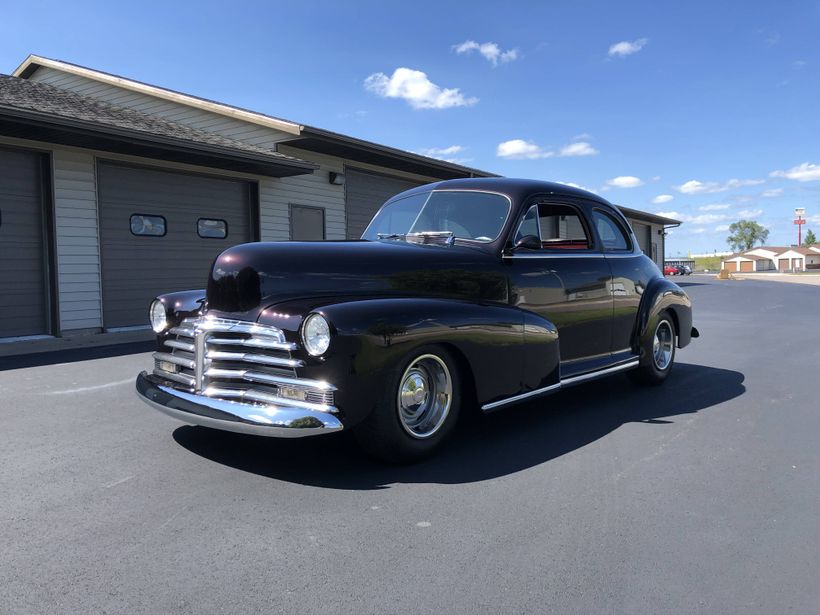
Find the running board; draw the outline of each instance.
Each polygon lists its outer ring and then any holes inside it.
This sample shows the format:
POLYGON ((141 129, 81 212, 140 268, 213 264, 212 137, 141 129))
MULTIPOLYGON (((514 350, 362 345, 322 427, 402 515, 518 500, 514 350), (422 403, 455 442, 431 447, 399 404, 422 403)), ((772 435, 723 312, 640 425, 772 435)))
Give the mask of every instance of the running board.
POLYGON ((587 373, 563 379, 558 383, 542 388, 483 405, 481 408, 483 412, 490 412, 503 406, 520 402, 530 398, 536 397, 557 391, 560 389, 603 377, 618 372, 630 369, 639 366, 639 361, 638 357, 623 363, 587 373))

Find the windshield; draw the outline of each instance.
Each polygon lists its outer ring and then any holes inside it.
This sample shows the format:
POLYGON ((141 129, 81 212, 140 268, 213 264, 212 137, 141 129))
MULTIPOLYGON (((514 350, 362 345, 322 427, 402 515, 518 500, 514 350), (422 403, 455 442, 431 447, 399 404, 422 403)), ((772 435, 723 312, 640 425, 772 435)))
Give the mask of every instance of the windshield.
POLYGON ((374 240, 382 238, 402 238, 408 234, 446 232, 452 233, 454 238, 485 242, 493 241, 500 233, 510 209, 509 200, 503 195, 473 191, 432 191, 412 195, 392 202, 384 206, 373 219, 362 236, 363 239, 374 240))

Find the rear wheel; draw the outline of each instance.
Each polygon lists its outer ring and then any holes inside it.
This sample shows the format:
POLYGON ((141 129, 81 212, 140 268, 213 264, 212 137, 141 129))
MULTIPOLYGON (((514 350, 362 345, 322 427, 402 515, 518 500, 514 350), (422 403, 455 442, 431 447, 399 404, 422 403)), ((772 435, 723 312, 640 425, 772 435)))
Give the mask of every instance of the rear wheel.
POLYGON ((417 350, 407 356, 389 380, 380 405, 353 431, 360 445, 373 456, 392 463, 411 463, 429 457, 450 433, 456 423, 461 401, 460 380, 455 361, 444 348, 433 346, 417 350))
POLYGON ((647 336, 641 347, 640 366, 636 369, 629 372, 630 377, 635 381, 644 384, 660 384, 668 377, 674 363, 676 344, 676 332, 673 319, 667 310, 659 314, 652 336, 647 336))

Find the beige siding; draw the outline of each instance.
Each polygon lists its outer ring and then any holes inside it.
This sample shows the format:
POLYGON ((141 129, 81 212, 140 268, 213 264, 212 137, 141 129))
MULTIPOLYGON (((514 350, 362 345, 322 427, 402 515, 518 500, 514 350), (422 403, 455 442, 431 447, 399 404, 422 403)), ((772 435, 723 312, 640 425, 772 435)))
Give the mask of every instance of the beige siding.
POLYGON ((319 154, 280 144, 277 151, 319 164, 320 168, 310 175, 260 181, 261 240, 265 241, 284 240, 289 239, 289 204, 325 207, 326 235, 327 240, 342 240, 346 239, 345 197, 344 186, 330 185, 329 180, 329 172, 344 172, 346 164, 361 169, 369 170, 424 183, 436 181, 436 178, 421 176, 319 154))
POLYGON ((45 83, 127 108, 131 108, 147 114, 159 116, 188 126, 259 146, 274 148, 275 143, 294 136, 284 132, 177 103, 160 99, 146 94, 135 92, 48 67, 40 67, 31 75, 30 80, 45 83))
POLYGON ((101 315, 99 242, 98 235, 94 158, 92 153, 73 150, 53 150, 53 179, 55 203, 56 248, 59 300, 60 326, 63 331, 98 327, 102 326, 101 315))

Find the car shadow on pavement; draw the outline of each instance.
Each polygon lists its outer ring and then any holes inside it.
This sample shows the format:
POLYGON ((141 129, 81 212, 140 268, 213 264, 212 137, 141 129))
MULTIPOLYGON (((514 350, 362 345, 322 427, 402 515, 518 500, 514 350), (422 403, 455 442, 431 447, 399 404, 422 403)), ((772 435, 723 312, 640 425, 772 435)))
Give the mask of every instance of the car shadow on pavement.
POLYGON ((395 483, 430 483, 453 484, 476 482, 500 477, 542 464, 590 444, 628 422, 663 426, 675 422, 674 418, 711 409, 745 393, 744 375, 736 371, 689 364, 677 364, 667 382, 661 387, 641 387, 634 385, 623 374, 600 380, 486 416, 467 417, 435 458, 410 466, 389 466, 369 458, 358 448, 350 433, 291 440, 274 439, 218 431, 201 427, 181 426, 172 433, 176 442, 197 455, 232 468, 279 480, 327 488, 350 490, 369 490, 386 488, 395 483))
POLYGON ((20 355, 0 356, 0 371, 15 369, 46 366, 51 365, 84 361, 150 352, 158 348, 155 340, 123 343, 111 345, 66 349, 20 355))

